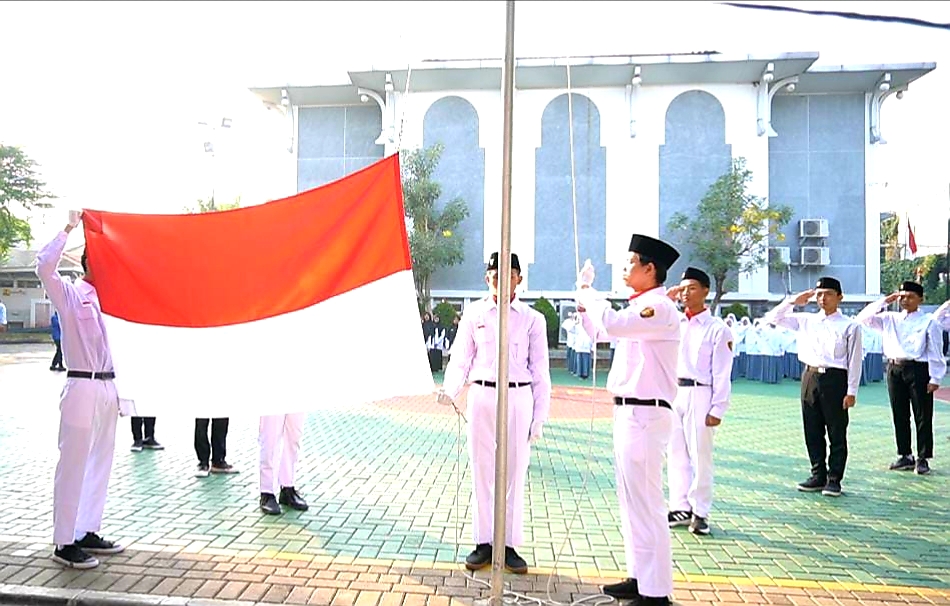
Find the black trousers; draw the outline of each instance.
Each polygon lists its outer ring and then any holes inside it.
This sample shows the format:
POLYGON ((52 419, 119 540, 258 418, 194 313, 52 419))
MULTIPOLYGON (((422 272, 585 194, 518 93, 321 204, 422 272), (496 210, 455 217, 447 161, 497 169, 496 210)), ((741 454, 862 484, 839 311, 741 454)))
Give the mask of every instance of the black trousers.
POLYGON ((917 445, 917 458, 933 458, 933 423, 934 401, 933 394, 926 391, 929 380, 929 365, 925 362, 910 362, 899 365, 887 364, 887 384, 892 413, 898 455, 912 455, 910 417, 912 409, 916 428, 917 445))
POLYGON ((194 446, 200 464, 219 464, 226 461, 226 440, 229 424, 229 418, 195 418, 194 446), (209 445, 208 432, 209 420, 211 427, 211 436, 209 445))
POLYGON ((56 369, 63 368, 63 355, 60 340, 54 340, 54 342, 56 349, 54 356, 51 363, 51 367, 56 369))
POLYGON ((820 478, 842 480, 848 456, 847 431, 849 420, 848 410, 843 407, 844 398, 847 394, 847 371, 840 369, 828 369, 823 374, 806 367, 801 379, 801 397, 804 432, 806 446, 811 465, 811 473, 820 478), (828 448, 826 452, 826 432, 828 439, 828 448))
POLYGON ((154 432, 156 417, 137 417, 133 416, 131 419, 131 429, 134 441, 141 441, 144 439, 154 438, 154 432), (143 434, 143 425, 144 427, 144 437, 143 434))

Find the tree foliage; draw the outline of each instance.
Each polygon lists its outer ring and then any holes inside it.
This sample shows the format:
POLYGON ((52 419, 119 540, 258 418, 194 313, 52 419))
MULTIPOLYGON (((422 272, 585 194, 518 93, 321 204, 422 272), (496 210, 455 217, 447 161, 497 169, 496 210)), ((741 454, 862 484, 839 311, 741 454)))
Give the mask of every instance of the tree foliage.
POLYGON ((881 249, 881 262, 896 260, 900 258, 901 248, 899 242, 899 233, 900 219, 896 213, 888 213, 882 217, 880 225, 881 249))
POLYGON ((924 288, 924 301, 928 304, 939 304, 947 300, 946 283, 947 262, 945 254, 922 256, 914 259, 893 259, 885 261, 881 264, 881 292, 886 294, 898 291, 903 281, 908 280, 919 281, 924 288))
POLYGON ((559 316, 556 310, 549 300, 542 296, 531 307, 545 316, 547 340, 549 349, 558 347, 559 343, 560 324, 561 324, 559 316))
POLYGON ((233 209, 241 207, 241 197, 237 196, 232 203, 217 203, 213 197, 206 199, 199 199, 196 201, 197 207, 185 207, 185 212, 194 214, 221 211, 233 209))
POLYGON ((20 244, 29 245, 32 239, 32 232, 27 218, 33 210, 48 207, 52 206, 45 200, 56 198, 46 190, 46 183, 41 180, 36 169, 37 165, 20 147, 0 145, 0 260, 4 259, 10 248, 20 244))
POLYGON ((730 170, 718 178, 709 188, 692 215, 680 212, 674 214, 668 224, 668 229, 683 236, 692 247, 692 261, 705 269, 714 280, 715 295, 710 310, 714 315, 722 298, 730 290, 740 274, 749 273, 764 266, 768 261, 768 243, 773 239, 784 240, 782 229, 792 218, 792 209, 784 205, 767 205, 765 199, 748 193, 747 188, 752 179, 752 172, 746 168, 745 158, 734 159, 730 170))
POLYGON ((400 157, 405 212, 410 224, 409 240, 416 293, 423 309, 431 310, 431 279, 436 270, 456 265, 464 261, 464 238, 456 229, 470 215, 465 201, 458 196, 440 205, 442 186, 431 178, 443 153, 443 145, 437 144, 427 148, 402 152, 400 157))

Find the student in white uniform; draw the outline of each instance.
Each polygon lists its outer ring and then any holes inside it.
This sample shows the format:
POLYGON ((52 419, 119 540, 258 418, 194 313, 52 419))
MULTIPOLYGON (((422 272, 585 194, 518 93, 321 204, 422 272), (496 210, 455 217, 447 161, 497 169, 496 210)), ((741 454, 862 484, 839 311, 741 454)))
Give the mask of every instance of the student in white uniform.
POLYGON ((291 413, 264 416, 260 417, 259 434, 260 460, 260 508, 263 513, 273 515, 282 513, 281 505, 285 505, 299 511, 307 511, 308 505, 295 488, 296 469, 306 413, 291 413))
POLYGON ((663 287, 668 270, 680 255, 669 243, 635 233, 631 238, 628 261, 624 269, 624 282, 635 291, 628 307, 616 312, 607 300, 592 289, 594 270, 588 260, 579 275, 577 298, 584 328, 596 342, 608 336, 617 337, 616 353, 605 385, 614 398, 614 448, 617 487, 628 578, 622 582, 602 587, 604 593, 617 599, 635 600, 638 605, 667 605, 673 588, 671 539, 663 488, 663 463, 673 424, 672 404, 677 394, 677 365, 680 337, 679 313, 663 287))
POLYGON ((113 460, 119 401, 113 380, 114 370, 92 271, 84 252, 81 261, 85 276, 74 283, 64 280, 57 270, 69 233, 80 224, 81 212, 69 211, 69 224, 38 252, 36 272, 60 318, 62 346, 68 371, 60 402, 60 422, 58 442, 60 454, 54 477, 53 522, 54 560, 67 567, 82 569, 95 568, 99 562, 92 554, 114 554, 123 551, 125 547, 99 537, 113 460))
POLYGON ((712 502, 714 477, 713 444, 716 430, 730 404, 733 336, 725 321, 711 314, 705 304, 710 288, 710 278, 704 271, 688 266, 679 285, 667 291, 670 299, 682 301, 684 312, 680 319, 681 335, 677 373, 678 390, 673 406, 673 427, 669 445, 667 465, 670 509, 668 520, 670 527, 689 525, 689 532, 699 535, 710 535, 708 520, 712 502))
POLYGON ((788 298, 765 315, 766 321, 798 332, 798 356, 805 366, 801 379, 801 398, 805 442, 811 465, 811 477, 797 485, 798 490, 805 492, 822 492, 824 496, 836 497, 841 495, 841 485, 848 456, 847 431, 849 420, 849 409, 855 405, 862 369, 862 338, 859 325, 837 310, 843 296, 840 282, 831 276, 818 279, 815 289, 802 292, 794 298, 788 298), (812 313, 793 313, 793 307, 806 305, 814 296, 820 309, 812 313))
POLYGON ((915 470, 922 475, 931 472, 928 460, 933 457, 933 393, 938 389, 946 371, 946 363, 942 350, 942 336, 940 327, 931 315, 920 311, 919 307, 923 300, 924 291, 921 285, 912 281, 904 281, 900 290, 869 304, 857 316, 857 322, 883 333, 883 352, 887 362, 886 377, 897 446, 898 459, 890 465, 890 470, 915 470), (910 417, 912 412, 915 420, 917 460, 912 454, 910 417), (885 307, 898 300, 903 311, 897 312, 884 311, 885 307))
MULTIPOLYGON (((465 567, 475 571, 491 564, 493 551, 496 412, 497 398, 496 385, 498 369, 497 365, 499 254, 492 253, 485 273, 490 295, 470 304, 463 312, 438 401, 452 406, 466 384, 470 383, 467 398, 468 439, 473 483, 473 531, 476 547, 466 558, 465 567)), ((510 292, 500 296, 510 303, 508 318, 508 406, 506 542, 504 563, 507 570, 519 574, 527 572, 528 564, 514 549, 523 544, 524 490, 530 456, 530 444, 541 438, 543 425, 547 420, 550 408, 551 388, 546 321, 544 316, 516 297, 515 292, 522 279, 518 255, 511 254, 510 292)))

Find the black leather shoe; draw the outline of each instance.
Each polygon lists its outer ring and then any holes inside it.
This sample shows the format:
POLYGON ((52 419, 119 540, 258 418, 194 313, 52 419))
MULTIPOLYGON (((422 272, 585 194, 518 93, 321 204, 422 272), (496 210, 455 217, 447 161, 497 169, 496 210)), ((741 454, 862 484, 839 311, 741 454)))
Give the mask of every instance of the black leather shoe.
POLYGON ((813 474, 812 476, 797 485, 797 490, 804 492, 818 492, 823 490, 827 484, 827 480, 813 474))
POLYGON ((260 508, 263 513, 270 515, 277 515, 283 513, 274 495, 269 493, 262 493, 260 500, 260 508))
POLYGON ((524 574, 527 572, 528 568, 526 561, 517 553, 513 547, 505 546, 505 566, 508 571, 517 574, 524 574))
POLYGON ((477 544, 475 549, 467 557, 465 561, 466 568, 473 571, 483 568, 491 563, 492 557, 492 546, 487 543, 477 544))
POLYGON ((309 507, 303 498, 297 492, 294 487, 281 487, 279 498, 279 504, 286 505, 294 509, 300 511, 306 511, 309 507))
POLYGON ((639 593, 637 579, 629 578, 622 582, 603 586, 602 591, 606 595, 619 599, 635 600, 639 598, 639 593))
POLYGON ((667 596, 658 597, 648 596, 641 596, 634 602, 638 606, 669 606, 671 603, 667 596))

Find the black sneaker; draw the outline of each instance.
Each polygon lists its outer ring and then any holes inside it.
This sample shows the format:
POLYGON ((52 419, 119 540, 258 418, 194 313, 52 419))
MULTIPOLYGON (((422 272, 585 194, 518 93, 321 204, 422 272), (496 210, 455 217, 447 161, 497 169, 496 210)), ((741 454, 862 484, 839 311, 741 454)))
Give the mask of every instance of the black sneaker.
POLYGON ((465 565, 468 570, 478 570, 490 564, 492 559, 492 546, 488 543, 477 544, 475 549, 466 557, 465 565))
POLYGON ((833 478, 828 480, 826 486, 822 490, 822 494, 825 496, 837 497, 841 495, 842 491, 841 484, 840 480, 833 478))
POLYGON ((919 475, 925 475, 930 473, 930 468, 926 458, 921 458, 917 460, 916 467, 916 473, 919 475))
POLYGON ((209 475, 210 471, 209 465, 205 463, 199 463, 194 473, 194 476, 199 478, 203 477, 207 477, 209 475))
POLYGON ((603 586, 601 591, 605 594, 619 600, 639 600, 640 597, 637 580, 633 578, 627 578, 626 580, 618 583, 603 586))
POLYGON ((692 513, 688 511, 670 511, 668 514, 668 522, 670 528, 681 526, 689 526, 692 518, 692 513))
POLYGON ((235 474, 239 471, 233 466, 224 461, 217 463, 212 463, 210 467, 210 472, 217 474, 235 474))
POLYGON ((915 458, 911 455, 901 455, 896 461, 889 466, 889 470, 897 470, 901 471, 908 470, 913 470, 915 467, 915 458))
POLYGON ((527 572, 528 568, 526 561, 517 553, 513 547, 505 546, 505 568, 509 571, 516 574, 524 574, 527 572))
POLYGON ((826 479, 813 475, 805 481, 798 484, 797 489, 803 492, 817 492, 823 490, 827 483, 826 479))
POLYGON ((96 558, 90 555, 74 544, 70 544, 54 550, 53 560, 69 568, 82 569, 90 569, 98 566, 99 562, 96 558))
POLYGON ((689 526, 689 532, 696 535, 709 535, 711 531, 709 526, 705 518, 695 515, 694 515, 689 526))
POLYGON ((98 535, 88 531, 85 536, 80 540, 74 543, 77 547, 84 551, 95 554, 115 554, 120 553, 126 549, 122 545, 103 539, 98 535))
POLYGON ((270 493, 262 493, 260 499, 260 508, 263 513, 270 515, 278 515, 282 513, 280 506, 277 502, 276 497, 270 493))
POLYGON ((142 443, 142 445, 145 449, 154 450, 164 450, 164 446, 157 442, 154 437, 145 439, 142 443))
POLYGON ((144 448, 142 440, 134 440, 133 445, 129 448, 133 452, 141 452, 144 448))

